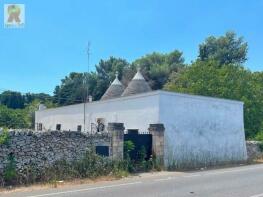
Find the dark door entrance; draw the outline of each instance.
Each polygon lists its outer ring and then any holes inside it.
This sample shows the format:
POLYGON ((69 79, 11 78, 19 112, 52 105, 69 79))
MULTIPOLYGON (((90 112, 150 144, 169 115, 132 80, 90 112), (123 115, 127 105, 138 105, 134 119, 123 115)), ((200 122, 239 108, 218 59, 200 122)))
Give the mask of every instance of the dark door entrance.
POLYGON ((129 141, 131 141, 134 145, 135 146, 133 150, 131 151, 130 151, 129 155, 132 160, 138 160, 139 155, 142 150, 145 151, 146 155, 146 160, 147 160, 151 157, 152 153, 152 135, 148 133, 138 133, 138 130, 128 130, 128 134, 124 134, 124 142, 129 141))

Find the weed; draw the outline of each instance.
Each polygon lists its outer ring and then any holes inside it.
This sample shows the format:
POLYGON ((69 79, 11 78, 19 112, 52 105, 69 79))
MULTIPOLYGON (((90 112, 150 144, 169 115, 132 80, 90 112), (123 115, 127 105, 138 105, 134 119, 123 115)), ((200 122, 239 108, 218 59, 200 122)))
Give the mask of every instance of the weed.
POLYGON ((9 133, 7 129, 3 129, 1 133, 0 131, 0 145, 3 144, 7 145, 9 141, 10 137, 9 138, 9 133))

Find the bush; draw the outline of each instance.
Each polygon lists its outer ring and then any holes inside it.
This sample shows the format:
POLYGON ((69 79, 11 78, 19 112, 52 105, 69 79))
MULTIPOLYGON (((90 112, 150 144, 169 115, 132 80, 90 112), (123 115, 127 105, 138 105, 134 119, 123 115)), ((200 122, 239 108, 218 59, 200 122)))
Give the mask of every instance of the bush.
POLYGON ((263 132, 261 131, 262 132, 258 132, 255 138, 255 140, 259 141, 263 141, 263 132))
MULTIPOLYGON (((128 156, 125 160, 119 161, 97 155, 93 152, 89 151, 85 153, 85 154, 81 159, 71 162, 64 160, 58 161, 52 164, 52 166, 39 170, 36 164, 29 164, 27 168, 22 171, 16 172, 16 165, 14 156, 10 155, 8 158, 8 163, 6 166, 2 175, 0 174, 2 185, 15 185, 22 184, 26 185, 31 184, 38 182, 43 182, 50 183, 56 187, 57 181, 63 180, 67 180, 79 178, 89 178, 93 179, 102 176, 109 176, 122 177, 126 176, 131 172, 140 172, 154 170, 160 170, 158 163, 154 157, 146 161, 146 152, 144 147, 142 147, 138 153, 138 160, 131 160, 128 156)), ((131 144, 130 142, 127 150, 131 150, 131 144)))
POLYGON ((111 175, 113 176, 120 177, 127 176, 128 174, 127 166, 126 161, 115 161, 108 158, 99 156, 94 153, 89 151, 80 159, 73 162, 69 162, 65 160, 57 161, 53 165, 42 170, 41 171, 37 170, 37 166, 32 164, 27 166, 27 168, 20 172, 16 172, 16 168, 15 159, 12 155, 8 158, 8 163, 4 170, 3 179, 2 185, 6 185, 31 184, 38 182, 56 183, 56 181, 63 180, 68 180, 78 178, 91 178, 91 179, 102 176, 107 176, 111 175))
POLYGON ((124 144, 124 157, 126 164, 126 169, 131 173, 142 172, 146 172, 154 170, 160 171, 162 168, 161 162, 157 161, 156 157, 154 155, 149 159, 147 159, 147 155, 146 150, 144 146, 141 146, 139 150, 136 153, 136 157, 135 159, 131 159, 130 154, 130 152, 134 150, 136 148, 132 141, 125 141, 124 144))
POLYGON ((13 155, 11 153, 8 157, 8 162, 5 168, 4 169, 3 177, 5 184, 10 185, 14 184, 16 181, 17 176, 16 167, 15 159, 13 155))
POLYGON ((129 140, 127 141, 125 141, 124 144, 124 159, 129 160, 130 159, 130 155, 129 155, 131 151, 135 149, 135 146, 133 142, 129 140))
POLYGON ((9 134, 7 129, 2 129, 4 130, 0 131, 0 145, 3 144, 8 144, 9 140, 10 139, 9 134))
POLYGON ((258 146, 261 152, 263 152, 263 141, 259 143, 258 146))

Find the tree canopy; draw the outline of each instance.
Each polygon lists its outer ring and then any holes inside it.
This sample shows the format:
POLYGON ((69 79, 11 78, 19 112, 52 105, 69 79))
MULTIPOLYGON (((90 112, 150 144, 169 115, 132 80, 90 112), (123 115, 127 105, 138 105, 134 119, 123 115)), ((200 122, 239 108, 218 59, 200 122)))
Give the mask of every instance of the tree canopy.
POLYGON ((132 63, 140 67, 146 79, 153 90, 162 89, 164 85, 167 81, 171 72, 177 72, 182 69, 183 69, 185 65, 184 62, 183 53, 177 50, 175 50, 170 53, 164 54, 155 52, 151 54, 149 54, 141 58, 140 58, 132 63))
POLYGON ((0 106, 0 127, 13 128, 11 129, 24 128, 29 128, 29 125, 27 120, 27 116, 24 114, 22 109, 16 109, 18 110, 8 108, 8 107, 1 105, 0 106))
POLYGON ((244 63, 247 59, 248 44, 244 41, 242 37, 237 37, 235 33, 233 32, 228 32, 223 36, 218 37, 211 36, 206 39, 205 42, 199 45, 199 59, 203 61, 205 60, 212 59, 219 61, 219 65, 228 64, 240 64, 244 63))
POLYGON ((177 72, 184 67, 184 60, 182 56, 182 52, 176 50, 168 54, 156 53, 149 54, 137 60, 130 64, 126 60, 119 58, 111 57, 106 60, 102 60, 95 66, 96 70, 95 72, 87 73, 79 73, 73 72, 61 80, 61 84, 55 88, 54 93, 54 102, 60 105, 66 105, 83 102, 87 95, 87 90, 94 100, 99 100, 114 79, 117 71, 120 80, 122 81, 125 86, 127 86, 129 81, 130 81, 136 72, 136 68, 140 67, 142 72, 149 83, 154 90, 161 89, 168 79, 171 72, 177 72))

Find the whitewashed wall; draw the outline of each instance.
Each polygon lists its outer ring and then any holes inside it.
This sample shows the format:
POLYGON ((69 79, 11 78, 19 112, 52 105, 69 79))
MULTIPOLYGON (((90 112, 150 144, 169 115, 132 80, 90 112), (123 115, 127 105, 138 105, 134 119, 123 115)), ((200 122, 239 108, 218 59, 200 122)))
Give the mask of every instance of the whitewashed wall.
MULTIPOLYGON (((146 95, 137 95, 124 98, 121 98, 104 101, 94 102, 86 104, 86 112, 87 128, 90 130, 91 123, 96 123, 96 118, 103 118, 107 121, 104 123, 113 122, 120 122, 124 123, 126 129, 138 129, 143 132, 147 130, 150 123, 154 123, 158 122, 158 112, 159 106, 158 95, 154 94, 148 94, 146 95)), ((78 104, 57 108, 44 110, 36 112, 36 123, 42 123, 45 129, 56 130, 56 124, 62 124, 62 130, 77 130, 77 125, 82 125, 83 129, 83 124, 84 114, 83 116, 84 104, 78 104)))
MULTIPOLYGON (((223 162, 229 162, 245 160, 247 156, 245 141, 243 119, 243 103, 241 102, 207 97, 195 96, 173 93, 162 91, 155 91, 153 92, 115 99, 90 103, 86 105, 86 112, 87 126, 91 123, 95 123, 97 118, 105 118, 106 122, 123 122, 126 129, 138 129, 143 132, 147 130, 150 123, 163 123, 165 127, 165 159, 166 165, 176 165, 176 167, 193 167, 198 166, 211 165, 223 162)), ((56 130, 56 124, 62 124, 62 130, 76 130, 78 125, 83 125, 83 104, 78 104, 54 109, 50 109, 36 112, 36 123, 42 123, 45 129, 56 130)))
POLYGON ((167 165, 174 165, 181 168, 188 167, 194 167, 218 164, 216 163, 239 161, 245 160, 247 156, 244 131, 243 118, 243 103, 235 101, 205 97, 171 93, 167 92, 162 92, 160 98, 160 122, 164 123, 165 127, 165 161, 167 165))

